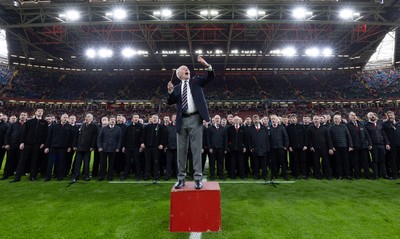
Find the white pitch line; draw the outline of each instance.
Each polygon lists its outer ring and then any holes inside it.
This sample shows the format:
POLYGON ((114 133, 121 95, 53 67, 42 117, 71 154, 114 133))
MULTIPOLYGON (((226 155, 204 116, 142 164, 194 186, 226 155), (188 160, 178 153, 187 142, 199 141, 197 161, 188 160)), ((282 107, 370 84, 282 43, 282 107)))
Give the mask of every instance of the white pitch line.
POLYGON ((201 239, 202 233, 193 232, 191 233, 190 234, 189 239, 201 239))
MULTIPOLYGON (((217 182, 220 184, 273 184, 271 183, 278 184, 292 184, 297 182, 295 181, 250 181, 214 181, 217 182)), ((111 181, 107 183, 114 184, 145 184, 149 185, 153 184, 152 182, 140 181, 111 181)), ((156 183, 159 184, 174 184, 177 182, 160 181, 156 183)), ((206 179, 203 179, 203 182, 206 182, 206 179)))

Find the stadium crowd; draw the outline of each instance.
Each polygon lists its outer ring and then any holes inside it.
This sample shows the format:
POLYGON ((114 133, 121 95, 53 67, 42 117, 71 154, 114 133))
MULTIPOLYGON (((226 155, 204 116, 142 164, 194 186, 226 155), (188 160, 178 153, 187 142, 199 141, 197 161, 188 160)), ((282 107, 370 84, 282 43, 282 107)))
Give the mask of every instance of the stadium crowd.
MULTIPOLYGON (((208 168, 208 172, 204 172, 210 180, 223 180, 227 177, 234 179, 238 178, 271 179, 284 178, 307 179, 311 177, 319 179, 376 179, 380 178, 397 179, 399 170, 400 138, 400 122, 396 121, 394 112, 388 111, 385 118, 380 118, 377 114, 369 112, 365 121, 352 112, 342 118, 341 113, 318 115, 304 115, 300 117, 295 114, 277 116, 276 114, 262 115, 255 114, 244 118, 230 114, 223 118, 215 114, 210 123, 204 122, 203 137, 203 169, 208 168)), ((63 180, 69 177, 74 183, 82 177, 85 180, 112 180, 117 176, 121 181, 131 177, 137 180, 168 180, 176 177, 176 144, 175 115, 165 114, 162 118, 153 113, 148 119, 142 119, 136 112, 129 121, 122 115, 103 117, 96 124, 93 114, 88 113, 82 123, 77 123, 74 115, 61 114, 43 116, 43 109, 37 109, 32 117, 26 112, 21 112, 18 117, 12 116, 8 118, 0 113, 0 138, 2 147, 0 151, 1 161, 6 158, 2 180, 14 177, 11 182, 19 182, 24 175, 29 175, 29 179, 33 181, 38 179, 38 173, 46 181, 53 179, 63 180)), ((189 167, 187 171, 191 171, 189 154, 189 167)))
MULTIPOLYGON (((227 73, 217 76, 217 80, 209 84, 205 93, 207 99, 216 100, 244 100, 265 99, 288 100, 296 101, 300 100, 337 99, 360 99, 394 97, 400 96, 400 92, 398 87, 400 77, 399 70, 390 69, 373 72, 360 72, 352 74, 345 71, 329 71, 321 72, 317 71, 239 74, 227 73)), ((147 75, 133 76, 127 74, 115 72, 111 73, 95 73, 84 72, 76 73, 39 69, 35 70, 23 68, 13 68, 1 66, 0 71, 0 82, 2 86, 0 95, 4 98, 48 99, 55 100, 117 100, 121 99, 140 100, 151 99, 159 96, 165 85, 169 80, 171 76, 157 77, 147 75)))

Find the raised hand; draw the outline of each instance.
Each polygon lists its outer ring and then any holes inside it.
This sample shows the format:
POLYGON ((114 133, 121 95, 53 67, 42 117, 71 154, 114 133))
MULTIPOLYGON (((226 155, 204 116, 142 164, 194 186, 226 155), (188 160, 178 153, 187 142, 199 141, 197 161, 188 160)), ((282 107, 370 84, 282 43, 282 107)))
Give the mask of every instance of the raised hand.
POLYGON ((206 67, 210 66, 209 65, 204 59, 203 57, 199 56, 198 55, 197 59, 199 63, 206 67))

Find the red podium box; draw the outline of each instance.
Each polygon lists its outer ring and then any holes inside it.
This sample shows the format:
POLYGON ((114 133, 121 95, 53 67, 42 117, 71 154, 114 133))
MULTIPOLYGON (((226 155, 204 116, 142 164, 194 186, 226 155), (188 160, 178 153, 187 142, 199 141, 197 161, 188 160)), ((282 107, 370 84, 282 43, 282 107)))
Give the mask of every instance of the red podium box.
POLYGON ((196 232, 221 231, 221 217, 220 194, 220 188, 218 182, 203 182, 203 188, 196 191, 194 182, 186 182, 186 186, 181 189, 176 189, 173 187, 171 191, 170 216, 170 232, 196 232))

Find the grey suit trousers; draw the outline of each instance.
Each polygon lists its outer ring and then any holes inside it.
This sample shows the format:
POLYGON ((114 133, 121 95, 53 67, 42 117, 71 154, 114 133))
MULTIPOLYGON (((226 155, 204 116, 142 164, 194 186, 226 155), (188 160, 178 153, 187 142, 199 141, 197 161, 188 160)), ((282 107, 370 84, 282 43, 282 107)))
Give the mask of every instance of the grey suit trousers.
POLYGON ((193 157, 193 166, 194 174, 193 176, 194 180, 202 180, 203 175, 202 172, 202 159, 201 157, 203 134, 202 120, 199 114, 184 118, 182 118, 182 127, 180 131, 181 132, 177 132, 177 152, 178 174, 178 180, 182 180, 186 177, 188 156, 188 151, 189 143, 190 141, 191 150, 193 157))

